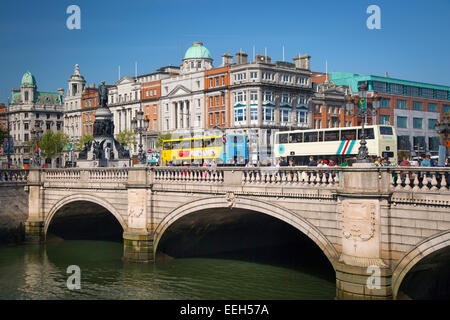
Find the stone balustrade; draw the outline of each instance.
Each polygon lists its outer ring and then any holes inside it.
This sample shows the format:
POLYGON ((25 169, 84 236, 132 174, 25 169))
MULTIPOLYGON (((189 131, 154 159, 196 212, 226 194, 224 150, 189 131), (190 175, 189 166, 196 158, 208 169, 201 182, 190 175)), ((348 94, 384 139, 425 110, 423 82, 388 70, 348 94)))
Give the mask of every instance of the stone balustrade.
POLYGON ((75 182, 83 180, 82 176, 86 177, 87 182, 127 182, 128 178, 128 168, 99 168, 93 169, 71 168, 65 168, 63 169, 42 169, 43 175, 43 181, 56 182, 75 182))
POLYGON ((28 175, 29 171, 27 170, 15 169, 4 169, 0 170, 0 183, 15 184, 23 183, 27 183, 28 175))
POLYGON ((124 168, 101 168, 97 169, 89 169, 89 180, 92 181, 99 181, 104 182, 102 181, 121 182, 127 182, 128 178, 128 169, 124 168))
POLYGON ((75 180, 80 180, 80 170, 76 169, 44 169, 43 173, 44 179, 44 181, 56 181, 75 180))
POLYGON ((388 171, 392 172, 391 190, 396 191, 423 192, 450 192, 450 168, 436 167, 388 167, 388 171))
POLYGON ((179 182, 198 183, 224 183, 224 168, 218 168, 214 169, 209 167, 200 167, 196 168, 188 167, 156 167, 156 168, 149 169, 153 171, 154 182, 174 182, 181 183, 179 182))
POLYGON ((308 167, 284 167, 278 168, 272 167, 246 168, 242 173, 242 185, 253 185, 287 185, 311 187, 323 188, 324 187, 337 188, 339 185, 339 179, 341 168, 337 167, 308 167))

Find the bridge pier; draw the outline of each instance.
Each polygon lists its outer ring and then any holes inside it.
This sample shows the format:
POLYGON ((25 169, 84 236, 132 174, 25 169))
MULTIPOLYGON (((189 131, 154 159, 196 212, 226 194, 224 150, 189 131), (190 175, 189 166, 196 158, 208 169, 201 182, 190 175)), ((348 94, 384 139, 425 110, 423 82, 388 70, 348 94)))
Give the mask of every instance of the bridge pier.
POLYGON ((45 229, 44 221, 35 221, 29 220, 25 222, 25 242, 28 243, 40 243, 45 241, 45 233, 44 229, 45 229))
POLYGON ((383 300, 392 299, 392 273, 390 268, 377 268, 373 266, 366 267, 349 265, 341 262, 335 263, 336 273, 336 299, 341 300, 383 300))
POLYGON ((39 169, 30 169, 28 177, 29 206, 28 214, 28 218, 25 224, 25 242, 30 243, 39 243, 45 241, 45 225, 42 210, 41 211, 43 197, 42 192, 42 184, 41 173, 39 169))
POLYGON ((140 263, 151 262, 155 260, 154 253, 154 246, 153 235, 146 233, 142 233, 125 231, 123 234, 124 246, 124 260, 132 262, 138 262, 140 263))

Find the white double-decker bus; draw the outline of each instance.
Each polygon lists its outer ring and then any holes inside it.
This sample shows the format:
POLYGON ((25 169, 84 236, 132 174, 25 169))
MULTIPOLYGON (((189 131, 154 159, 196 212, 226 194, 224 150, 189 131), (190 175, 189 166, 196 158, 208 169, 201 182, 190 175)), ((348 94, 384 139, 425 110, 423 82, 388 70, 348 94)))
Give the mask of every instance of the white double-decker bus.
MULTIPOLYGON (((337 163, 341 163, 345 160, 353 158, 358 154, 362 130, 361 127, 347 127, 343 128, 316 129, 306 130, 284 131, 275 133, 274 156, 276 160, 282 157, 286 159, 293 159, 296 165, 307 165, 309 161, 309 157, 313 155, 315 159, 324 159, 328 160, 332 159, 337 163)), ((397 139, 394 127, 386 125, 365 125, 365 137, 367 144, 369 156, 388 158, 391 163, 397 164, 397 139)))

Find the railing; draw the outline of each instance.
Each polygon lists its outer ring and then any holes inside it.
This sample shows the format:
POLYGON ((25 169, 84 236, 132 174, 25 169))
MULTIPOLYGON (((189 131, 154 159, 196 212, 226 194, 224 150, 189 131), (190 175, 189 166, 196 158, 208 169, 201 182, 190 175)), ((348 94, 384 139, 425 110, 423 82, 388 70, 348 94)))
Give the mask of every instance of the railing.
POLYGON ((21 183, 26 183, 27 181, 28 176, 29 172, 28 170, 14 169, 1 169, 0 172, 0 183, 16 184, 21 183))
POLYGON ((127 182, 128 178, 128 169, 122 168, 101 168, 97 169, 89 169, 89 181, 106 182, 127 182))
POLYGON ((78 169, 46 169, 42 172, 44 172, 44 179, 47 181, 65 181, 63 180, 71 181, 75 181, 80 180, 80 170, 78 169))
POLYGON ((270 184, 279 185, 289 185, 315 187, 324 187, 335 188, 339 186, 339 177, 340 179, 339 167, 282 167, 278 168, 274 167, 261 167, 259 168, 247 168, 243 171, 242 178, 242 184, 266 185, 270 184))
POLYGON ((392 172, 391 189, 395 191, 409 191, 418 192, 416 191, 425 192, 429 191, 438 192, 450 192, 450 168, 436 167, 396 167, 387 169, 392 172))
POLYGON ((64 169, 43 169, 44 181, 55 181, 68 182, 81 181, 83 174, 88 182, 127 182, 128 178, 128 169, 124 168, 80 168, 66 168, 64 169))
POLYGON ((154 173, 154 182, 183 182, 206 183, 224 183, 224 170, 220 167, 215 169, 208 167, 201 167, 197 168, 187 167, 157 167, 152 169, 154 173))

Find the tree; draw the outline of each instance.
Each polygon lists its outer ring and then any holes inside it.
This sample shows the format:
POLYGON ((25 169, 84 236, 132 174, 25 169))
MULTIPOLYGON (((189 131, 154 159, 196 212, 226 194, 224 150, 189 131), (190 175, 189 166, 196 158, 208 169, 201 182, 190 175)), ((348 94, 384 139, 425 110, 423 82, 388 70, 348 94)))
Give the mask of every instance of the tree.
POLYGON ((46 157, 51 159, 59 154, 61 154, 65 147, 69 141, 69 136, 59 131, 54 134, 52 130, 47 130, 41 138, 40 143, 41 154, 45 160, 46 157))
POLYGON ((77 143, 76 146, 76 150, 78 151, 82 151, 84 148, 84 144, 87 143, 91 142, 93 140, 93 136, 91 135, 83 135, 77 143))
POLYGON ((8 133, 7 132, 7 131, 0 128, 0 141, 2 146, 3 144, 3 142, 5 138, 7 138, 8 133))
POLYGON ((120 142, 123 146, 130 147, 134 144, 136 144, 136 142, 135 133, 131 130, 123 130, 118 134, 116 138, 118 142, 120 142))
POLYGON ((172 138, 171 133, 165 133, 167 134, 163 134, 159 135, 157 141, 156 146, 157 148, 161 148, 163 144, 163 141, 166 140, 170 140, 172 138))

